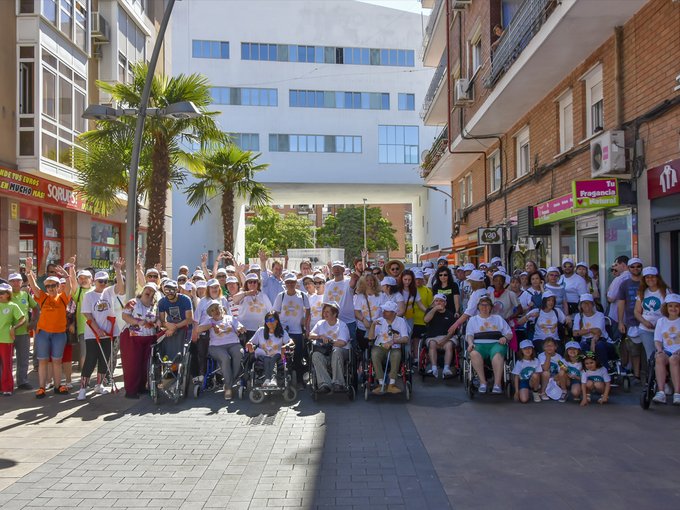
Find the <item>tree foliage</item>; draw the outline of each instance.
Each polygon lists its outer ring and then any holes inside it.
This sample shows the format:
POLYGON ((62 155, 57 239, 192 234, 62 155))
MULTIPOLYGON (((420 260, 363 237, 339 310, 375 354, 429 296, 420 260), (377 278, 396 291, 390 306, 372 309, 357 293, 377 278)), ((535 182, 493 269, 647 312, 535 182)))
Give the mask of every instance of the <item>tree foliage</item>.
MULTIPOLYGON (((337 247, 345 249, 345 262, 350 263, 353 257, 360 256, 364 241, 363 232, 363 207, 347 207, 339 210, 336 215, 327 217, 323 227, 318 229, 317 238, 317 245, 325 247, 337 247)), ((380 250, 394 250, 398 248, 398 243, 394 235, 396 231, 392 226, 391 222, 382 216, 380 208, 374 207, 367 207, 366 214, 367 248, 370 253, 380 250)))
POLYGON ((246 230, 245 236, 246 242, 246 258, 257 257, 260 250, 270 253, 278 252, 284 254, 288 248, 314 248, 313 227, 312 222, 294 213, 287 214, 283 219, 273 207, 259 207, 246 230))

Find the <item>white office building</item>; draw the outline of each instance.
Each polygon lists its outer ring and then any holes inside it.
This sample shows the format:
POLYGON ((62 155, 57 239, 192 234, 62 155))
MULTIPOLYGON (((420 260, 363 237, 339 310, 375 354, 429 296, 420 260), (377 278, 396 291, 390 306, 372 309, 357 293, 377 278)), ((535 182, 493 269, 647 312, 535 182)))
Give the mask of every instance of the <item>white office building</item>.
MULTIPOLYGON (((172 31, 172 72, 205 74, 213 85, 214 109, 221 112, 219 121, 224 131, 235 133, 234 138, 243 148, 263 153, 259 161, 271 165, 257 177, 271 188, 275 204, 362 204, 363 197, 371 204, 411 204, 414 252, 421 253, 435 246, 451 246, 450 204, 446 195, 422 188, 419 165, 422 151, 429 148, 437 133, 436 128, 423 126, 417 110, 432 79, 433 70, 423 68, 420 55, 423 21, 421 15, 350 0, 298 1, 189 0, 176 3, 172 31)), ((182 191, 174 191, 173 248, 175 261, 196 262, 202 252, 216 253, 222 243, 218 204, 211 208, 214 215, 193 226, 189 223, 195 211, 186 204, 182 191), (189 231, 192 242, 184 242, 189 231)), ((244 255, 244 207, 239 207, 235 252, 244 255)))

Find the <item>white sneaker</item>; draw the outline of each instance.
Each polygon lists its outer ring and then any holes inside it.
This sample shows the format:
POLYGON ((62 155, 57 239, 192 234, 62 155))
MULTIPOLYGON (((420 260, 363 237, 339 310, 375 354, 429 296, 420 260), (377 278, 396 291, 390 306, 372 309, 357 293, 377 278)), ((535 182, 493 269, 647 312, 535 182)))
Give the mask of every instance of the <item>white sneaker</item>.
POLYGON ((94 389, 95 394, 99 394, 103 395, 107 394, 110 392, 105 386, 101 385, 96 385, 94 389))
POLYGON ((657 403, 660 403, 665 404, 666 402, 666 395, 664 391, 658 391, 654 396, 652 400, 657 403))
POLYGON ((673 405, 680 405, 680 393, 674 393, 673 396, 673 405))
POLYGON ((541 401, 541 397, 539 393, 537 392, 533 392, 533 401, 536 403, 540 403, 541 401))
POLYGON ((438 367, 434 366, 432 366, 432 372, 431 370, 432 375, 434 378, 438 378, 438 367))
POLYGON ((79 401, 87 400, 86 399, 86 390, 85 388, 81 388, 78 393, 77 397, 75 398, 79 401))
POLYGON ((501 387, 502 386, 494 385, 492 389, 492 394, 501 394, 503 391, 501 387))
POLYGON ((673 390, 668 382, 666 382, 664 388, 664 393, 669 396, 673 394, 673 390))
POLYGON ((444 378, 453 376, 453 373, 450 368, 444 368, 442 375, 444 378))
POLYGON ((482 393, 486 393, 487 391, 487 385, 485 384, 480 384, 479 388, 479 392, 482 393))

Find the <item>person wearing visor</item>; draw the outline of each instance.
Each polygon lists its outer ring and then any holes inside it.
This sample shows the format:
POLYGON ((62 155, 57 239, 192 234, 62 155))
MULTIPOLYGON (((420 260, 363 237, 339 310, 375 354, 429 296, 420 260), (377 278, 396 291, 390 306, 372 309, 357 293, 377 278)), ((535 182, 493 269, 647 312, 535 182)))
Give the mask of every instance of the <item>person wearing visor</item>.
POLYGON ((166 329, 166 335, 160 347, 161 356, 167 356, 171 359, 175 357, 177 353, 182 352, 183 344, 186 343, 188 331, 193 321, 193 309, 191 301, 188 297, 178 293, 178 288, 177 283, 173 280, 168 280, 164 286, 164 292, 165 296, 158 301, 158 312, 162 327, 166 329))
POLYGON ((304 350, 304 333, 310 331, 309 327, 311 318, 309 300, 306 294, 297 289, 297 277, 293 274, 287 274, 284 278, 284 282, 286 290, 278 294, 273 305, 273 309, 279 314, 281 324, 295 344, 294 359, 293 364, 296 371, 298 389, 304 388, 303 376, 304 366, 303 362, 304 350))
POLYGON ((373 394, 392 393, 401 393, 401 389, 397 387, 396 380, 398 376, 402 355, 401 346, 409 343, 409 335, 408 326, 405 320, 397 315, 397 304, 391 300, 382 304, 382 317, 372 323, 367 336, 369 340, 374 340, 374 344, 371 350, 371 357, 377 380, 381 384, 373 390, 373 394), (389 356, 389 383, 385 385, 385 367, 389 356))

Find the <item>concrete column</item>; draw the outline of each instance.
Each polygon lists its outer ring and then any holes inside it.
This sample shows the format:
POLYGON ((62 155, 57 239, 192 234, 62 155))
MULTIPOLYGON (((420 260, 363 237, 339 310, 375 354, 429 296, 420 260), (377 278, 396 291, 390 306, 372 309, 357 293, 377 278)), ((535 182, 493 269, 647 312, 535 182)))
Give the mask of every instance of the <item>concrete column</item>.
POLYGON ((641 177, 636 181, 637 185, 637 215, 638 247, 638 257, 642 259, 645 265, 653 265, 653 231, 651 217, 651 202, 648 198, 647 176, 645 171, 641 177))

